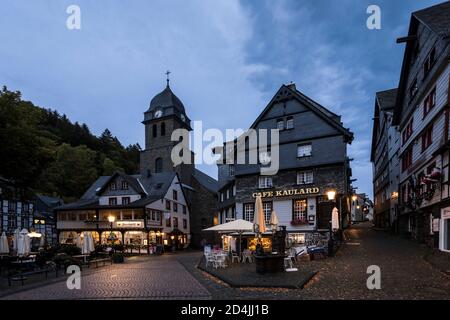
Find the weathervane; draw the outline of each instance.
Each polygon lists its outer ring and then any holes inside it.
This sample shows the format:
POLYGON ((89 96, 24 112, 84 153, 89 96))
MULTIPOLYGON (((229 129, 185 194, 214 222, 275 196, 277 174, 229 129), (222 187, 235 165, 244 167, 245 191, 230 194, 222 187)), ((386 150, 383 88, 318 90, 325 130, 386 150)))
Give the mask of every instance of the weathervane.
POLYGON ((167 82, 167 86, 169 86, 170 79, 169 76, 171 72, 168 70, 167 70, 165 74, 166 74, 167 78, 166 80, 167 82))

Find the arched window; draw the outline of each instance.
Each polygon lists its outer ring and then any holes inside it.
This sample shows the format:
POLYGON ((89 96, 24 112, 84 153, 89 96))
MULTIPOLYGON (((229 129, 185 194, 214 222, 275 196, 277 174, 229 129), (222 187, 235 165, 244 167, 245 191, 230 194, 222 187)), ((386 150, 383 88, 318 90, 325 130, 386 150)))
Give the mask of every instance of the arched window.
POLYGON ((163 162, 162 158, 157 158, 155 161, 155 173, 159 173, 162 172, 163 166, 163 162))
POLYGON ((153 132, 153 137, 157 137, 157 126, 155 123, 152 128, 153 132))
POLYGON ((165 134, 166 128, 165 123, 164 121, 161 125, 161 136, 164 136, 165 134))

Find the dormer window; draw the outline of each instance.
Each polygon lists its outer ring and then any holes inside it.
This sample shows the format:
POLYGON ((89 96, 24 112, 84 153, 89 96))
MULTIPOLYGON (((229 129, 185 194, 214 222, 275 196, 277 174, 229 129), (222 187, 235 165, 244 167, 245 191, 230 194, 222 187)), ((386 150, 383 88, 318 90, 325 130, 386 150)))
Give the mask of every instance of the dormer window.
POLYGON ((129 189, 129 185, 128 182, 124 181, 122 181, 122 190, 128 190, 129 189))
POLYGON ((117 186, 115 182, 111 182, 113 183, 110 183, 110 190, 113 190, 111 191, 117 190, 117 186))

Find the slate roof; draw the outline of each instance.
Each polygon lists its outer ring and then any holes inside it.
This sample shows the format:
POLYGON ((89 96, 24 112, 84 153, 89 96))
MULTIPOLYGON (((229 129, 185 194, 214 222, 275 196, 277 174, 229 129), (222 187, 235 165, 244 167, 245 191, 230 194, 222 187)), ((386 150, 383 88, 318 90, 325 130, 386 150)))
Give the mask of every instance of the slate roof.
POLYGON ((180 112, 185 113, 185 109, 183 104, 179 98, 173 93, 169 85, 167 85, 165 89, 161 92, 158 94, 151 100, 149 108, 147 112, 155 110, 157 108, 173 107, 179 110, 180 112))
POLYGON ((43 202, 46 206, 50 208, 55 207, 63 203, 63 201, 61 198, 49 196, 44 195, 40 194, 36 194, 36 198, 37 198, 43 202))
POLYGON ((384 91, 378 92, 376 94, 376 98, 378 102, 380 109, 384 111, 389 110, 394 108, 396 103, 397 93, 398 89, 396 88, 388 90, 384 91))
MULTIPOLYGON (((175 172, 161 172, 148 177, 139 175, 126 175, 122 174, 122 176, 127 176, 129 179, 134 181, 145 194, 141 199, 130 203, 128 206, 118 206, 122 208, 131 207, 140 207, 155 201, 164 197, 176 174, 175 172)), ((57 207, 56 209, 59 210, 103 208, 107 208, 109 206, 99 206, 98 199, 99 201, 99 195, 98 191, 102 189, 104 186, 109 184, 109 182, 114 175, 110 176, 101 176, 93 183, 82 197, 81 199, 75 202, 57 207)))
POLYGON ((212 192, 217 193, 219 189, 219 182, 215 179, 197 169, 194 169, 193 176, 200 184, 208 190, 212 192))
POLYGON ((413 15, 415 17, 426 25, 437 34, 443 37, 450 36, 450 0, 445 2, 437 5, 421 10, 414 12, 413 15))
POLYGON ((337 115, 321 105, 305 95, 296 89, 294 84, 288 85, 282 85, 275 95, 269 103, 249 128, 255 128, 259 122, 277 100, 285 98, 286 99, 295 98, 303 103, 307 107, 317 114, 323 119, 331 125, 341 132, 351 141, 353 140, 353 134, 348 128, 344 128, 340 120, 340 116, 337 115))

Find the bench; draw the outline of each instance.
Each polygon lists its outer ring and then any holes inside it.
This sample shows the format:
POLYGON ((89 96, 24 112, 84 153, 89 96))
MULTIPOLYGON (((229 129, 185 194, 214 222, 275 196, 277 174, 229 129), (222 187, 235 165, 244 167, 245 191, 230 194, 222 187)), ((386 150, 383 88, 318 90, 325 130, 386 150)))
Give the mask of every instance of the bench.
POLYGON ((113 262, 111 258, 109 257, 107 258, 101 258, 88 261, 88 265, 90 268, 90 265, 95 263, 96 267, 97 269, 99 264, 99 263, 103 263, 103 266, 108 262, 112 265, 113 262))
POLYGON ((56 276, 58 276, 58 272, 57 268, 56 270, 49 268, 46 268, 42 269, 36 270, 21 272, 17 273, 8 275, 8 285, 11 286, 12 282, 15 281, 20 281, 22 286, 24 285, 24 281, 28 279, 29 276, 37 274, 45 274, 45 278, 48 279, 48 273, 54 271, 56 272, 56 276))

